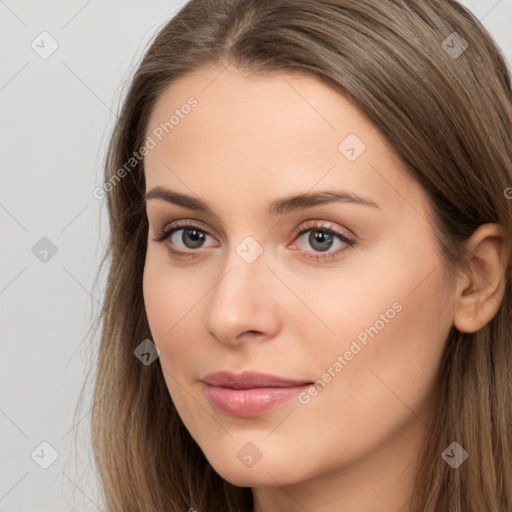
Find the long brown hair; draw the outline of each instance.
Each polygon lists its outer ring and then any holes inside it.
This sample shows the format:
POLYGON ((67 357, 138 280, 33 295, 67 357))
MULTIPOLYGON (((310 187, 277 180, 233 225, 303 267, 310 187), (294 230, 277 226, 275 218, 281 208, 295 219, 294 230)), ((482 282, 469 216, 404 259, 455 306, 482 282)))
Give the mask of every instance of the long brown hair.
MULTIPOLYGON (((354 102, 387 138, 427 194, 442 259, 449 271, 465 268, 465 242, 479 225, 490 222, 501 224, 507 234, 512 233, 512 204, 507 198, 512 182, 512 99, 511 76, 501 51, 479 21, 455 0, 191 0, 160 30, 143 56, 129 87, 108 148, 102 194, 106 198, 110 224, 110 242, 104 259, 109 265, 105 300, 97 322, 102 324, 92 419, 93 448, 109 512, 173 512, 194 508, 200 512, 252 510, 252 490, 231 485, 214 471, 182 423, 167 390, 159 359, 146 367, 133 354, 138 344, 151 337, 143 300, 142 283, 148 228, 143 197, 145 191, 144 160, 133 157, 146 142, 149 115, 166 86, 201 66, 230 64, 255 74, 298 72, 315 76, 354 102)), ((511 265, 508 261, 504 297, 496 316, 480 330, 471 334, 450 330, 440 371, 439 396, 417 468, 417 478, 410 509, 416 512, 512 512, 512 324, 511 265), (443 461, 441 453, 455 440, 469 453, 469 458, 456 471, 443 461)))

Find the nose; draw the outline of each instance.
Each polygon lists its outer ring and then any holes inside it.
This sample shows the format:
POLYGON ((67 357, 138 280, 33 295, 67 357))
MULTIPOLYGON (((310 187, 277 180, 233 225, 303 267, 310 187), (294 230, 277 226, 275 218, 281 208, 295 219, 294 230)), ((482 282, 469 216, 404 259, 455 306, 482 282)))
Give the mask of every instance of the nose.
POLYGON ((234 252, 225 265, 216 284, 207 296, 209 300, 205 317, 205 327, 208 333, 219 342, 234 347, 248 341, 262 342, 271 339, 277 335, 281 327, 281 322, 279 316, 279 308, 275 277, 267 267, 265 259, 262 255, 255 261, 248 263, 234 252))

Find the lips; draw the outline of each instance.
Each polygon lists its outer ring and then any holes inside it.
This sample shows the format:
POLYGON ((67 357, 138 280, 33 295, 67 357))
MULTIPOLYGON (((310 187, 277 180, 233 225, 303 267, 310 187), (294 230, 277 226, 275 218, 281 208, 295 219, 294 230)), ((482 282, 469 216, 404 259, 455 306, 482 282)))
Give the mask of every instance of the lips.
POLYGON ((312 383, 310 381, 302 380, 293 380, 265 374, 249 371, 244 372, 238 375, 226 371, 222 371, 208 375, 202 379, 205 383, 210 385, 230 388, 235 389, 248 389, 268 387, 286 387, 299 386, 312 383))
POLYGON ((222 371, 208 375, 201 380, 205 384, 207 396, 212 404, 219 410, 227 415, 245 417, 257 416, 269 411, 290 400, 302 391, 313 384, 312 381, 291 379, 250 371, 237 374, 226 371, 222 371))

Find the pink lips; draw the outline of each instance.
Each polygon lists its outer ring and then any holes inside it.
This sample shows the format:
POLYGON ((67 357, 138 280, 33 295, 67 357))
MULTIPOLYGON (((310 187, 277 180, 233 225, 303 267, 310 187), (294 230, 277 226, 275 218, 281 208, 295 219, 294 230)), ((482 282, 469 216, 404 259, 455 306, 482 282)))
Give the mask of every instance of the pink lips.
POLYGON ((213 405, 226 414, 241 417, 253 417, 269 411, 293 398, 312 384, 310 381, 285 379, 280 377, 247 371, 237 375, 227 371, 222 371, 208 375, 201 380, 206 386, 206 392, 213 405))

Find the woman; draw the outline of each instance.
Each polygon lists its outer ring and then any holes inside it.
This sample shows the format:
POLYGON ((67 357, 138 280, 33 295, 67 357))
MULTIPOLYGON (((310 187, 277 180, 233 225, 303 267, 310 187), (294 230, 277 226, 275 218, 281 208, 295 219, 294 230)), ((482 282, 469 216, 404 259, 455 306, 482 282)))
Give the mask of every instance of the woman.
POLYGON ((111 140, 102 190, 108 205, 111 233, 110 260, 93 415, 94 449, 109 511, 325 511, 503 512, 512 510, 512 315, 511 278, 512 93, 510 75, 499 48, 474 16, 454 0, 192 0, 161 29, 136 70, 111 140))

